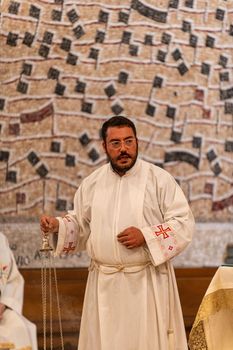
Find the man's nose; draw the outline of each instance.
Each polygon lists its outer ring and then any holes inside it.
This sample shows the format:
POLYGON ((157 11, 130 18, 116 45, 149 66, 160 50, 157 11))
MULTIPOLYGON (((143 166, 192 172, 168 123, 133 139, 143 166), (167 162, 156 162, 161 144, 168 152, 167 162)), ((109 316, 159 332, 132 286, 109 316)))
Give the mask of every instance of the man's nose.
POLYGON ((122 141, 120 147, 121 152, 125 150, 126 150, 126 146, 124 141, 122 141))

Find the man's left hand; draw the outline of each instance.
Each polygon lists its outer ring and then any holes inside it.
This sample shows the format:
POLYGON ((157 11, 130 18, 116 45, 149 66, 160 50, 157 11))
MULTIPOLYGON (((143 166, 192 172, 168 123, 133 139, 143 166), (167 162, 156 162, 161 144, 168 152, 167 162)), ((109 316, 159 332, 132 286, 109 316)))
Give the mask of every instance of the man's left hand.
POLYGON ((119 234, 117 236, 118 241, 122 244, 127 248, 129 249, 136 248, 141 246, 145 243, 145 239, 140 229, 139 229, 135 227, 130 227, 128 228, 127 228, 119 234))

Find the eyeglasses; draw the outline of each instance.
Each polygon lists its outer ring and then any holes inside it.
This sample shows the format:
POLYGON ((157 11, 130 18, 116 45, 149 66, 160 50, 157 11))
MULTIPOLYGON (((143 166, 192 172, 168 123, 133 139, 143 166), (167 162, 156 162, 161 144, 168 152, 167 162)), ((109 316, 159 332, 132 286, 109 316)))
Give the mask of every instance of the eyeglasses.
POLYGON ((120 141, 122 140, 114 140, 109 142, 109 145, 114 149, 119 149, 123 146, 121 145, 124 144, 124 146, 128 148, 132 147, 133 143, 134 145, 135 139, 136 138, 129 138, 125 140, 120 141))

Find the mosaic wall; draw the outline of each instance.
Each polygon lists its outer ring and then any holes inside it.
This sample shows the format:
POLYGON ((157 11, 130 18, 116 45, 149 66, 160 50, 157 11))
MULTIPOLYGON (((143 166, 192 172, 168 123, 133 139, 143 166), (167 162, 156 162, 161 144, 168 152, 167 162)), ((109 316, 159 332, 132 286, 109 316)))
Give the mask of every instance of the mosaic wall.
POLYGON ((151 0, 145 1, 131 0, 107 1, 37 0, 33 1, 21 0, 2 0, 0 44, 0 77, 1 81, 0 102, 0 213, 2 218, 23 217, 37 217, 43 212, 59 215, 72 207, 73 195, 83 178, 106 161, 101 145, 99 130, 102 123, 108 117, 121 114, 133 118, 137 126, 140 145, 140 157, 164 168, 173 174, 183 189, 198 221, 231 221, 233 212, 233 69, 233 12, 232 1, 198 0, 151 0))

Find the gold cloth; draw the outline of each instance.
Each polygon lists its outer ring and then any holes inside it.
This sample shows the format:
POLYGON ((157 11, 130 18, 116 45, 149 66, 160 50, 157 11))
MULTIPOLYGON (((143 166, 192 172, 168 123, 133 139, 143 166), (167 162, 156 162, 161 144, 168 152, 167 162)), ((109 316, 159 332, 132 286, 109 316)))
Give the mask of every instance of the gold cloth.
POLYGON ((220 267, 217 271, 212 280, 203 299, 196 316, 189 338, 189 346, 191 350, 233 350, 233 267, 220 267))

